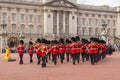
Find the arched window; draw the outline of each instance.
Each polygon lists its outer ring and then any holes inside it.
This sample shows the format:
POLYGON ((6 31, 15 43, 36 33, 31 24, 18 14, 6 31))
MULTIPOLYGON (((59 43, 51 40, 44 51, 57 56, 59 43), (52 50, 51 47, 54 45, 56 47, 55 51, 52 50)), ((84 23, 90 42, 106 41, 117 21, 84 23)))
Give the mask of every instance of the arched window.
POLYGON ((89 32, 89 36, 92 36, 92 29, 90 27, 89 32))
POLYGON ((12 24, 11 31, 11 33, 16 33, 16 25, 14 24, 12 24))
POLYGON ((30 25, 29 28, 29 34, 32 34, 33 32, 33 25, 30 25))
POLYGON ((24 33, 25 27, 25 25, 21 25, 21 30, 20 28, 21 33, 24 33))
POLYGON ((42 29, 41 26, 38 26, 37 29, 37 34, 41 34, 42 33, 42 29))
POLYGON ((113 32, 113 36, 117 35, 116 34, 116 29, 114 29, 113 32))
POLYGON ((85 36, 85 28, 82 28, 82 36, 85 36))
POLYGON ((95 36, 98 36, 99 34, 98 28, 95 28, 95 36))

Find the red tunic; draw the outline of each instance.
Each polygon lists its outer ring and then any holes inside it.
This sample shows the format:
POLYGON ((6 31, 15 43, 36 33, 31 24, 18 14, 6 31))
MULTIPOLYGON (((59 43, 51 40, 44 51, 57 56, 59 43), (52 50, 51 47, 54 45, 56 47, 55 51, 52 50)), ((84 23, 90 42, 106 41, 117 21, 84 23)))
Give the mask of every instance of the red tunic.
POLYGON ((50 53, 54 55, 57 54, 58 54, 58 47, 57 46, 53 46, 53 47, 50 51, 50 53))
POLYGON ((76 53, 80 53, 80 45, 78 44, 76 44, 76 53))
POLYGON ((103 53, 107 51, 107 47, 109 47, 107 45, 103 45, 102 47, 102 51, 103 53))
POLYGON ((34 47, 32 46, 28 48, 28 52, 29 54, 33 54, 34 52, 34 47))
POLYGON ((95 49, 94 45, 91 44, 88 46, 89 50, 89 54, 95 54, 94 51, 94 47, 95 49))
POLYGON ((59 45, 59 50, 57 51, 61 54, 64 54, 65 52, 65 45, 61 45, 60 47, 59 45))
POLYGON ((99 53, 98 47, 99 47, 97 43, 95 46, 94 44, 94 53, 97 54, 99 53))
POLYGON ((71 46, 71 54, 76 54, 76 46, 77 45, 73 44, 71 46))
POLYGON ((35 53, 40 55, 41 50, 40 52, 41 45, 36 45, 35 47, 36 51, 37 52, 35 53))
POLYGON ((20 55, 24 54, 24 46, 20 46, 16 49, 18 50, 18 54, 20 55))
POLYGON ((70 53, 70 46, 68 44, 65 49, 66 54, 67 53, 70 53))
POLYGON ((41 47, 40 57, 41 56, 42 57, 46 56, 46 50, 47 52, 46 47, 41 47))

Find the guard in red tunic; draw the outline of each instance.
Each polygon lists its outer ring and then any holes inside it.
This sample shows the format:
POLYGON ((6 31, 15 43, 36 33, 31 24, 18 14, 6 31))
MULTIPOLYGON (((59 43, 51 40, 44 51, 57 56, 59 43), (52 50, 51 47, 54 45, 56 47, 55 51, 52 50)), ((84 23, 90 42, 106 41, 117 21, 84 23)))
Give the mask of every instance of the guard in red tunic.
POLYGON ((18 48, 17 48, 20 59, 20 60, 19 64, 23 64, 23 60, 24 48, 24 42, 25 41, 21 40, 20 41, 18 48))
POLYGON ((72 39, 71 37, 72 43, 70 47, 71 47, 71 52, 73 63, 74 66, 77 59, 76 46, 76 40, 73 36, 72 39))
MULTIPOLYGON (((49 51, 50 49, 51 45, 50 47, 50 41, 47 41, 46 44, 46 50, 49 51)), ((50 60, 51 55, 50 52, 48 52, 46 56, 46 61, 47 63, 49 59, 50 60)))
POLYGON ((95 63, 95 57, 96 59, 94 49, 95 49, 94 38, 91 38, 90 41, 90 43, 88 47, 91 60, 91 64, 94 65, 95 63))
POLYGON ((59 42, 60 43, 59 50, 60 58, 62 64, 64 59, 65 49, 64 40, 62 39, 60 39, 59 42))
POLYGON ((81 42, 80 51, 82 58, 82 62, 84 62, 85 57, 87 62, 89 60, 89 56, 87 51, 88 45, 88 40, 84 39, 82 39, 81 42))
POLYGON ((41 63, 42 68, 46 67, 46 59, 47 47, 46 46, 47 40, 43 38, 41 41, 40 56, 42 57, 42 65, 41 63))
POLYGON ((80 40, 79 36, 77 36, 75 37, 77 42, 76 43, 76 50, 77 60, 78 64, 80 60, 80 49, 81 45, 80 44, 80 40))
POLYGON ((38 38, 36 41, 36 43, 35 48, 38 61, 37 64, 39 65, 41 61, 40 51, 41 53, 40 48, 41 50, 41 40, 38 38))
POLYGON ((32 56, 33 58, 34 49, 32 40, 31 42, 30 40, 28 48, 28 52, 30 57, 30 63, 34 62, 33 61, 32 56))
POLYGON ((105 41, 103 40, 101 40, 102 46, 102 54, 101 55, 102 59, 106 58, 107 50, 108 46, 107 46, 105 41))
POLYGON ((68 39, 66 39, 66 46, 65 51, 67 59, 67 62, 69 62, 69 57, 71 53, 70 52, 70 47, 71 41, 68 39))
POLYGON ((58 44, 57 40, 55 40, 50 43, 52 43, 52 47, 50 49, 50 54, 52 54, 52 60, 56 66, 57 63, 57 61, 58 49, 59 49, 57 44, 58 44))

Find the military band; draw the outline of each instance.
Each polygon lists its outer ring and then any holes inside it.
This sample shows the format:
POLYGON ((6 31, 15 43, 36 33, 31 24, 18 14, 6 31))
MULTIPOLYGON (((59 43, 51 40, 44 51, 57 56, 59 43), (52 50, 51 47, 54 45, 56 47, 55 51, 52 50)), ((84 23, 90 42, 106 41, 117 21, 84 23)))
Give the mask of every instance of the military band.
MULTIPOLYGON (((51 61, 55 64, 53 65, 57 65, 57 64, 59 60, 61 64, 65 62, 64 61, 65 59, 67 63, 68 62, 72 61, 72 64, 75 65, 76 63, 79 64, 81 60, 82 62, 89 61, 90 61, 92 65, 94 65, 100 61, 101 59, 105 59, 107 54, 111 53, 112 53, 112 50, 108 53, 108 49, 110 51, 108 46, 104 40, 101 40, 97 38, 93 38, 93 37, 88 40, 86 39, 80 39, 79 36, 75 36, 77 37, 74 37, 67 39, 62 38, 58 40, 53 40, 51 41, 44 38, 40 39, 39 38, 35 41, 35 45, 33 47, 33 42, 31 41, 29 42, 28 51, 30 58, 30 63, 34 62, 33 61, 33 56, 34 50, 37 56, 37 61, 38 59, 37 63, 38 65, 41 64, 42 68, 46 67, 46 64, 50 61, 51 61)), ((20 59, 20 64, 23 64, 23 61, 24 47, 25 49, 24 45, 24 41, 22 40, 21 39, 20 44, 18 47, 18 52, 20 59)))

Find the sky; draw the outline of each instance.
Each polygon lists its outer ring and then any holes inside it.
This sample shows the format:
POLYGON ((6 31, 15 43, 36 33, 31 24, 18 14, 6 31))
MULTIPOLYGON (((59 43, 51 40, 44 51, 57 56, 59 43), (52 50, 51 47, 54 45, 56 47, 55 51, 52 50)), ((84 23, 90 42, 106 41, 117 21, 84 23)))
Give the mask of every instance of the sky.
POLYGON ((112 7, 119 6, 120 6, 120 0, 77 0, 77 3, 82 4, 95 5, 99 6, 102 5, 108 5, 112 7))

